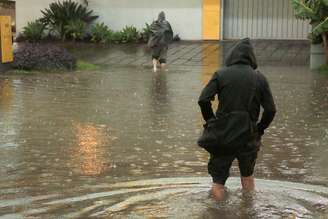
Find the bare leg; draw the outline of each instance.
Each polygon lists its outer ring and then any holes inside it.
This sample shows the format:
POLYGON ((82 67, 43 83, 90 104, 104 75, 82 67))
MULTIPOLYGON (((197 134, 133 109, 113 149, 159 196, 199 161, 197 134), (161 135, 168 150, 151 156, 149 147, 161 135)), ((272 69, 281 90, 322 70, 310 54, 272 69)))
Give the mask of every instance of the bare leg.
POLYGON ((157 66, 158 60, 156 59, 154 59, 152 60, 153 64, 153 71, 156 72, 157 72, 157 66))
POLYGON ((165 63, 161 63, 161 69, 164 70, 165 70, 166 64, 165 63))
POLYGON ((254 177, 252 176, 248 177, 241 177, 241 180, 242 188, 247 191, 251 191, 255 189, 255 186, 254 177))
POLYGON ((224 185, 219 184, 215 183, 213 183, 211 191, 213 198, 217 201, 222 201, 224 198, 225 191, 224 189, 224 185))

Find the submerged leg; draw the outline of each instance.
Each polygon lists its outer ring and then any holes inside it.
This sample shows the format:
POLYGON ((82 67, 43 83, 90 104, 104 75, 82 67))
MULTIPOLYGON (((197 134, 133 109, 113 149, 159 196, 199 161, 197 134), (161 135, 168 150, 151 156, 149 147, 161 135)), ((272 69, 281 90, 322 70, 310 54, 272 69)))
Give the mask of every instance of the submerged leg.
POLYGON ((251 191, 255 189, 255 181, 253 176, 248 176, 250 177, 241 177, 241 181, 242 187, 245 191, 251 191))
POLYGON ((161 63, 161 69, 165 71, 169 70, 166 68, 166 63, 161 63))
POLYGON ((212 186, 211 193, 213 197, 216 201, 222 201, 224 199, 225 193, 224 185, 216 183, 213 183, 212 186))
POLYGON ((152 60, 153 64, 153 71, 156 72, 157 72, 157 66, 158 60, 156 59, 154 59, 152 60))
POLYGON ((235 157, 234 155, 230 156, 231 155, 227 156, 210 154, 210 157, 208 165, 208 171, 211 176, 213 181, 211 193, 212 193, 213 197, 216 201, 220 201, 224 200, 225 196, 225 185, 227 178, 228 180, 230 168, 235 157))

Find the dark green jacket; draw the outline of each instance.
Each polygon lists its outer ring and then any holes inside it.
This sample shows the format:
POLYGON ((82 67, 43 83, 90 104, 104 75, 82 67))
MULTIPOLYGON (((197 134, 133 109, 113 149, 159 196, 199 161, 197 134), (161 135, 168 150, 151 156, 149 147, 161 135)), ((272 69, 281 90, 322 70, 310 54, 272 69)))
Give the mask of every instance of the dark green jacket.
POLYGON ((263 74, 257 71, 257 64, 253 49, 249 39, 243 39, 232 48, 227 56, 224 67, 214 74, 212 78, 203 90, 199 98, 199 104, 203 117, 205 121, 215 116, 212 109, 211 102, 217 94, 218 95, 219 103, 217 113, 222 112, 228 113, 234 111, 249 111, 252 121, 258 122, 257 127, 260 134, 263 135, 264 131, 271 123, 276 113, 276 109, 272 94, 267 80, 263 74), (258 123, 261 105, 263 107, 264 111, 260 121, 258 123), (252 100, 249 109, 249 101, 255 88, 255 94, 252 100))

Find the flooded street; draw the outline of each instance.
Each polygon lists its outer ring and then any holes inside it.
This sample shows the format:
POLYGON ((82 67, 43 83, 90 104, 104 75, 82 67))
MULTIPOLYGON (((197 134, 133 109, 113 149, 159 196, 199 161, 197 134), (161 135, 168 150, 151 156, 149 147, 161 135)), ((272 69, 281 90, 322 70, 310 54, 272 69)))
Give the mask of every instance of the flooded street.
POLYGON ((104 49, 92 56, 83 50, 80 56, 102 66, 99 70, 62 73, 34 73, 30 75, 0 75, 0 218, 41 218, 219 218, 267 218, 328 218, 328 77, 309 71, 305 45, 300 53, 296 44, 288 54, 271 49, 269 45, 264 52, 259 43, 257 49, 260 62, 260 69, 269 80, 277 106, 278 113, 271 127, 267 132, 263 141, 264 146, 260 151, 255 173, 258 185, 257 191, 252 194, 244 194, 240 189, 238 168, 235 163, 231 171, 232 178, 228 182, 228 199, 223 203, 215 203, 208 195, 211 181, 207 173, 208 155, 195 144, 201 130, 203 121, 197 103, 200 91, 216 69, 220 67, 226 50, 224 46, 201 44, 182 44, 171 49, 169 72, 152 73, 148 55, 143 49, 127 50, 104 49), (280 55, 290 56, 282 60, 274 58, 280 55))

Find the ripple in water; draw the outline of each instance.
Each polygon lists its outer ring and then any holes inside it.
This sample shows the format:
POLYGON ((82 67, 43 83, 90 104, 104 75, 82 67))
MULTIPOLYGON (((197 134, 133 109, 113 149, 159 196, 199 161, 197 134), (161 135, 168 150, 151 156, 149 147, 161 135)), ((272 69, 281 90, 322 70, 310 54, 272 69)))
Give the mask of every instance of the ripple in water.
POLYGON ((44 196, 31 197, 23 199, 9 200, 0 200, 0 218, 91 218, 216 218, 260 218, 328 218, 328 188, 323 186, 310 185, 298 183, 266 180, 256 180, 257 188, 255 192, 245 193, 240 188, 239 178, 229 178, 226 201, 218 203, 211 199, 208 192, 211 185, 210 179, 206 177, 192 178, 166 178, 125 182, 113 184, 90 185, 82 188, 80 195, 74 197, 58 198, 63 196, 56 194, 44 196))

